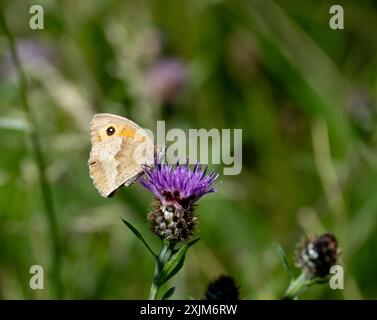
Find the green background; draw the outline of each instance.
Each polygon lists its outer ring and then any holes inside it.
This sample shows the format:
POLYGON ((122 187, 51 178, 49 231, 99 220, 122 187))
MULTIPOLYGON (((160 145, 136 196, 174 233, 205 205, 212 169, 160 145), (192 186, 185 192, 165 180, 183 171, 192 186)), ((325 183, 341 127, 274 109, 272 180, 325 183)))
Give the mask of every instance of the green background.
MULTIPOLYGON (((65 299, 142 299, 147 297, 154 268, 153 260, 142 245, 121 222, 120 217, 125 217, 137 227, 156 250, 161 242, 148 232, 146 217, 153 196, 138 185, 121 190, 111 199, 102 199, 93 186, 88 173, 87 161, 90 148, 88 128, 91 116, 99 111, 127 116, 144 127, 155 129, 156 120, 165 120, 168 128, 243 128, 243 167, 240 176, 222 176, 222 165, 210 166, 221 173, 217 192, 201 199, 196 211, 200 217, 199 233, 201 240, 189 252, 183 270, 170 281, 176 288, 175 298, 203 298, 207 283, 222 273, 235 276, 243 299, 279 299, 290 282, 274 248, 274 241, 283 245, 292 266, 295 247, 303 236, 330 231, 337 235, 341 248, 345 279, 344 290, 331 290, 327 285, 312 287, 301 297, 320 299, 372 299, 377 297, 377 232, 377 166, 375 112, 377 87, 377 7, 375 1, 336 1, 344 7, 344 30, 332 30, 329 26, 330 1, 223 1, 207 0, 173 1, 38 1, 44 8, 44 30, 29 29, 29 9, 34 1, 2 1, 1 9, 16 40, 29 85, 28 98, 37 122, 36 131, 46 163, 46 173, 53 197, 61 247, 59 264, 65 299), (147 77, 160 60, 179 59, 185 76, 183 83, 173 83, 172 90, 159 73, 153 81, 174 91, 174 97, 168 101, 154 91, 147 77)), ((51 266, 51 237, 34 158, 35 151, 29 137, 32 127, 21 105, 16 69, 11 63, 8 43, 2 33, 0 42, 0 299, 52 299, 57 297, 52 285, 58 276, 51 266), (46 273, 44 290, 31 290, 29 268, 34 264, 42 265, 46 273)))

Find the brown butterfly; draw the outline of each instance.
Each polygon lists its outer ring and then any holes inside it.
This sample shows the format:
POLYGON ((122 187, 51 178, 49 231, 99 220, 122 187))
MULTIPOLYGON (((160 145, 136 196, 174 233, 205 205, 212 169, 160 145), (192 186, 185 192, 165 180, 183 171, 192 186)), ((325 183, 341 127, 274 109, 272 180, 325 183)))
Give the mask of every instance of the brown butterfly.
POLYGON ((120 116, 104 113, 94 115, 90 125, 92 147, 88 163, 91 177, 96 188, 103 197, 111 197, 117 189, 123 186, 129 186, 139 178, 143 173, 143 165, 153 163, 154 153, 154 146, 153 142, 145 130, 129 119, 120 116))

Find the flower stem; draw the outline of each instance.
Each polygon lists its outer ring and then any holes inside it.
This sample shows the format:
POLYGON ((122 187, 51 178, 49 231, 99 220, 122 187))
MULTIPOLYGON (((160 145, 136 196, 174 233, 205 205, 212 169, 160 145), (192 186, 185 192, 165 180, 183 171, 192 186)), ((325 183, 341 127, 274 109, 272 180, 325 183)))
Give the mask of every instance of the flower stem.
POLYGON ((150 290, 149 299, 150 300, 156 300, 157 296, 159 290, 161 285, 159 282, 159 278, 160 272, 163 268, 164 266, 169 260, 172 254, 173 249, 172 244, 172 243, 167 240, 164 240, 164 241, 161 248, 160 253, 157 259, 154 276, 153 279, 150 290))
POLYGON ((16 67, 18 75, 21 104, 32 128, 30 135, 31 140, 35 156, 35 160, 38 168, 41 191, 49 226, 52 254, 52 267, 51 272, 56 299, 61 299, 63 296, 63 288, 61 278, 61 261, 60 257, 61 253, 61 249, 59 239, 59 233, 52 193, 51 188, 46 173, 46 163, 44 155, 42 151, 41 145, 37 129, 37 122, 29 103, 27 79, 17 52, 14 38, 8 27, 3 12, 2 7, 0 10, 0 25, 8 41, 12 59, 16 67))
POLYGON ((292 300, 297 299, 298 296, 312 283, 305 272, 302 272, 297 278, 292 280, 283 298, 283 300, 292 300))

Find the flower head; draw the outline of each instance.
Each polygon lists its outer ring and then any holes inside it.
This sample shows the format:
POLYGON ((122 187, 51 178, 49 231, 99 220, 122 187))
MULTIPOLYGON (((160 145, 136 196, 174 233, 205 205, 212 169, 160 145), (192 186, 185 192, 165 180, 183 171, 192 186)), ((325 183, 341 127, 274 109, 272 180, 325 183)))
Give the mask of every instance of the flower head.
POLYGON ((206 300, 239 300, 239 290, 237 285, 234 279, 229 276, 222 275, 216 279, 209 284, 205 296, 206 300))
POLYGON ((334 235, 330 233, 326 233, 318 237, 314 237, 311 239, 305 241, 298 252, 297 259, 296 263, 298 267, 302 268, 309 276, 314 277, 318 277, 322 278, 328 275, 331 267, 336 264, 339 256, 340 251, 337 245, 337 241, 334 235))
POLYGON ((152 231, 159 236, 171 240, 175 240, 186 241, 193 233, 197 222, 197 218, 193 211, 194 204, 203 196, 208 193, 215 191, 214 184, 218 176, 215 172, 206 175, 207 167, 202 171, 201 165, 197 162, 192 170, 188 167, 188 159, 183 166, 178 163, 174 166, 167 164, 161 164, 156 160, 154 166, 145 168, 145 176, 139 180, 142 185, 154 194, 156 201, 152 211, 149 215, 149 219, 152 231))
POLYGON ((156 159, 154 167, 147 167, 145 170, 146 177, 140 179, 140 183, 146 188, 153 193, 156 198, 160 200, 163 205, 173 204, 176 206, 186 207, 191 206, 205 194, 215 191, 214 184, 218 176, 215 172, 206 175, 207 167, 202 172, 201 165, 197 162, 192 171, 188 166, 188 159, 184 165, 180 165, 178 161, 175 166, 158 163, 156 159))

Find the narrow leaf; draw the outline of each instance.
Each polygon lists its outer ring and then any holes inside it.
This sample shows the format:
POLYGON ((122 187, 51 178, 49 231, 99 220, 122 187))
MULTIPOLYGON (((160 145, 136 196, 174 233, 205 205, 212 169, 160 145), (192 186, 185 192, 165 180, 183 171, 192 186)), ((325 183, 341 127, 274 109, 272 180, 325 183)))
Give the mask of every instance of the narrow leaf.
POLYGON ((125 220, 126 219, 121 218, 121 219, 126 225, 134 234, 145 246, 148 250, 153 256, 157 261, 158 257, 151 248, 141 234, 132 224, 125 220))
POLYGON ((293 274, 288 262, 287 258, 283 248, 282 248, 280 244, 276 243, 274 243, 275 249, 284 268, 287 272, 292 280, 293 276, 293 274))
POLYGON ((194 245, 194 244, 200 240, 200 237, 199 237, 195 239, 194 239, 189 242, 188 242, 187 246, 188 244, 188 247, 190 247, 194 245))
POLYGON ((175 291, 175 287, 172 287, 169 289, 163 294, 162 299, 163 300, 168 300, 168 298, 170 298, 173 294, 175 291))

